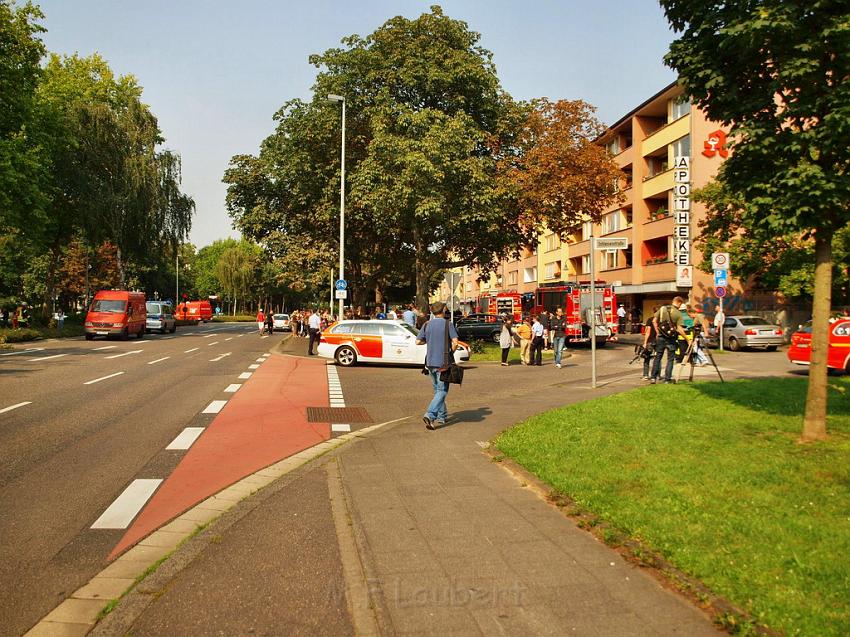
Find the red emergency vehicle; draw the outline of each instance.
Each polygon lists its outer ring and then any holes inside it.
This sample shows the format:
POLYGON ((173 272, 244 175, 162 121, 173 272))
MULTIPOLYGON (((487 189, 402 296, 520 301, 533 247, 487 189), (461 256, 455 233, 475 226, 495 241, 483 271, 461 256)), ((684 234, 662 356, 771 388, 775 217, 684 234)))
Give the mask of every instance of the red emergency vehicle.
MULTIPOLYGON (((535 305, 530 312, 535 315, 544 309, 548 312, 554 312, 559 307, 563 308, 567 321, 567 332, 566 339, 568 343, 590 342, 591 297, 589 280, 570 284, 559 284, 539 287, 535 294, 535 305)), ((617 329, 616 298, 613 286, 598 280, 595 284, 596 329, 597 345, 604 345, 607 340, 616 338, 617 329)))
MULTIPOLYGON (((827 366, 832 369, 845 371, 850 374, 850 317, 841 317, 831 323, 829 327, 829 336, 827 356, 827 366)), ((792 335, 791 344, 787 352, 788 359, 793 363, 803 365, 809 365, 811 353, 811 321, 792 335)))
POLYGON ((522 320, 523 309, 522 304, 522 295, 515 291, 504 291, 478 297, 479 313, 498 315, 510 315, 517 322, 522 320))

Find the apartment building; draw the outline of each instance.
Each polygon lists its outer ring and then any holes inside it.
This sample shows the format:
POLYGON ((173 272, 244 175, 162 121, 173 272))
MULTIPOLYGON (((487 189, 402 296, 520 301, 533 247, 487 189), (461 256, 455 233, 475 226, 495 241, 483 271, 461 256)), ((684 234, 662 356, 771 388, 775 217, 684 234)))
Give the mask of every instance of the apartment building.
MULTIPOLYGON (((600 141, 608 149, 626 176, 615 186, 622 192, 623 202, 605 210, 600 223, 586 222, 578 233, 563 240, 551 233, 543 233, 536 249, 524 249, 519 259, 504 260, 490 278, 479 283, 477 271, 465 268, 456 293, 466 311, 474 311, 481 297, 491 292, 510 290, 529 296, 539 287, 589 280, 593 258, 597 279, 614 285, 619 301, 629 309, 638 307, 645 318, 656 307, 678 294, 703 307, 710 316, 718 304, 712 273, 705 273, 691 266, 702 262, 702 255, 693 243, 699 232, 699 222, 706 215, 705 206, 690 200, 689 191, 702 187, 711 181, 728 152, 725 147, 726 132, 683 98, 682 90, 673 82, 614 123, 600 141), (629 246, 623 250, 591 251, 591 237, 625 237, 629 246), (685 157, 687 168, 677 182, 676 160, 685 157)), ((730 276, 727 299, 733 308, 745 291, 740 281, 730 276)), ((434 297, 445 299, 449 289, 445 286, 434 297)))

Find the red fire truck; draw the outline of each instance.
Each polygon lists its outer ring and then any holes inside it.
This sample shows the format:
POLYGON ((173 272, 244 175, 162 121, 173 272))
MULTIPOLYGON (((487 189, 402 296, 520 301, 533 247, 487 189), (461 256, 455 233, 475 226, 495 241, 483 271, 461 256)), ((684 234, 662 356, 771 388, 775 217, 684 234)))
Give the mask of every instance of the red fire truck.
POLYGON ((499 315, 511 315, 515 321, 521 321, 523 313, 522 300, 522 295, 515 291, 504 291, 480 296, 478 299, 478 308, 481 313, 499 315))
MULTIPOLYGON (((531 311, 532 315, 544 310, 552 313, 559 307, 563 308, 567 321, 567 342, 577 343, 590 341, 591 296, 590 291, 590 281, 581 281, 577 283, 543 286, 538 288, 535 295, 535 305, 531 311)), ((603 346, 610 339, 616 339, 617 327, 616 306, 616 297, 613 286, 607 284, 603 281, 597 281, 595 285, 596 329, 596 338, 597 346, 603 346)))

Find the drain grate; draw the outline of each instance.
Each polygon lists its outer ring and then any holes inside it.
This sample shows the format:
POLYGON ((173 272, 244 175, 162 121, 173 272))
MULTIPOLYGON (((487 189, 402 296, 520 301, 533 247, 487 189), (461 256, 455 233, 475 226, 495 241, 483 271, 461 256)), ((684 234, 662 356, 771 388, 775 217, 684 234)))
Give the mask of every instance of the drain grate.
POLYGON ((364 407, 347 407, 343 408, 323 407, 307 407, 307 418, 308 422, 334 423, 371 423, 374 422, 364 407))

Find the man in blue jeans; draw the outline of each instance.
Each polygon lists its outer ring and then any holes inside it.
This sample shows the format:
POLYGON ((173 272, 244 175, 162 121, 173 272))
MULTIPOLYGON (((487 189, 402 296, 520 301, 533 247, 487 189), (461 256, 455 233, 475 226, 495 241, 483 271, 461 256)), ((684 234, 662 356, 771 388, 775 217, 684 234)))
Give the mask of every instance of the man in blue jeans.
POLYGON ((653 318, 653 323, 656 333, 656 353, 654 358, 650 383, 655 384, 659 380, 661 371, 661 363, 665 352, 667 352, 667 357, 664 376, 664 383, 672 383, 672 373, 678 336, 686 337, 683 325, 683 317, 679 308, 684 301, 682 297, 678 296, 673 299, 672 305, 661 306, 653 318))
POLYGON ((558 307, 555 314, 550 320, 550 333, 553 337, 553 344, 556 368, 561 368, 562 354, 566 337, 566 318, 561 307, 558 307))
POLYGON ((450 384, 439 379, 440 371, 446 369, 453 356, 458 344, 458 335, 453 324, 445 318, 445 303, 437 302, 431 305, 431 311, 434 317, 424 324, 417 335, 417 344, 427 344, 425 364, 432 382, 434 395, 423 418, 427 429, 433 430, 438 426, 444 425, 448 417, 448 413, 445 403, 450 384), (446 329, 448 323, 448 347, 447 349, 446 329))

